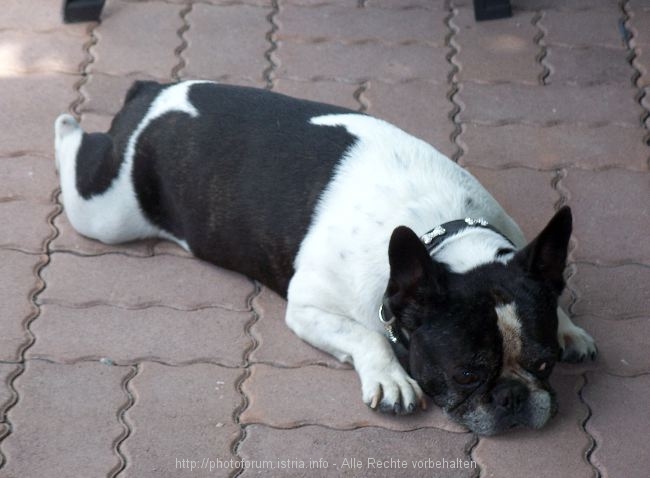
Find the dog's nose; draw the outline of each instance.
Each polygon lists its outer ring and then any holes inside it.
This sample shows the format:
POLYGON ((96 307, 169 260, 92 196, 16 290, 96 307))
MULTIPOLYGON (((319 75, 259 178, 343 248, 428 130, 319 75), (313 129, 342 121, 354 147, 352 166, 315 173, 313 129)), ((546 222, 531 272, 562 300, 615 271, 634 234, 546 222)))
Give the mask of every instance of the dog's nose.
POLYGON ((492 399, 497 406, 511 413, 516 413, 520 411, 529 394, 528 389, 520 382, 513 380, 508 380, 497 385, 492 392, 492 399))

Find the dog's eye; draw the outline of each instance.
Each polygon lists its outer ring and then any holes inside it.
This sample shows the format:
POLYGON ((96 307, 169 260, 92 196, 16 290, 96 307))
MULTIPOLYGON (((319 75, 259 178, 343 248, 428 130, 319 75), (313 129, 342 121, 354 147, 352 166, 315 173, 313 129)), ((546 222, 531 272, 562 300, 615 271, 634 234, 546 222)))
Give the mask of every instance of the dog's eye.
POLYGON ((474 385, 478 385, 482 378, 477 374, 469 370, 465 370, 459 374, 454 375, 453 378, 458 384, 466 386, 474 385))

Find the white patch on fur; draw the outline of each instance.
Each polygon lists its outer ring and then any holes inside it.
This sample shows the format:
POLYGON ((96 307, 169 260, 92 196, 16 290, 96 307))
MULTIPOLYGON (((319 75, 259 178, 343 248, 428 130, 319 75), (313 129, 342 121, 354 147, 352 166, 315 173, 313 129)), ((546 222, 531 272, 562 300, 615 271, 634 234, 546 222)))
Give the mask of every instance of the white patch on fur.
MULTIPOLYGON (((458 273, 464 273, 482 264, 495 261, 495 250, 496 251, 503 248, 511 248, 512 244, 507 241, 504 237, 490 229, 484 229, 476 227, 463 230, 442 243, 438 248, 434 249, 433 254, 436 260, 443 262, 449 265, 452 271, 458 273)), ((510 254, 496 259, 499 262, 506 263, 514 256, 510 254)))
POLYGON ((519 369, 519 361, 522 349, 521 322, 518 316, 514 302, 509 304, 500 305, 495 308, 498 318, 497 325, 502 337, 503 363, 502 376, 514 373, 519 369))
MULTIPOLYGON (((404 379, 405 372, 397 373, 398 367, 385 366, 395 360, 377 316, 377 311, 389 277, 388 244, 393 228, 405 224, 420 236, 438 224, 464 217, 483 217, 519 244, 524 242, 519 228, 477 180, 428 144, 381 120, 358 114, 316 116, 310 123, 325 126, 341 126, 358 138, 357 142, 347 151, 322 195, 295 261, 295 273, 289 285, 287 323, 304 340, 339 357, 350 357, 360 375, 365 401, 375 384, 392 391, 416 386, 404 379), (371 337, 379 337, 382 347, 375 345, 372 351, 367 348, 371 337), (342 333, 350 322, 357 324, 354 333, 342 333), (322 313, 304 313, 307 307, 322 313)), ((471 239, 476 233, 472 233, 449 248, 449 260, 455 261, 459 256, 456 247, 464 247, 463 256, 473 258, 473 264, 494 259, 494 249, 490 257, 474 249, 480 241, 471 239)))
POLYGON ((139 206, 133 184, 132 175, 135 148, 140 135, 153 120, 169 112, 182 112, 196 118, 199 113, 188 99, 189 88, 198 82, 184 82, 164 88, 152 103, 149 109, 129 139, 120 169, 108 190, 87 200, 80 196, 76 188, 76 168, 77 152, 80 145, 83 132, 70 115, 61 115, 55 122, 55 141, 56 159, 59 170, 64 207, 71 224, 79 233, 109 244, 119 243, 149 237, 160 237, 174 241, 189 251, 187 243, 152 224, 145 216, 139 206), (71 118, 76 127, 69 126, 71 118))

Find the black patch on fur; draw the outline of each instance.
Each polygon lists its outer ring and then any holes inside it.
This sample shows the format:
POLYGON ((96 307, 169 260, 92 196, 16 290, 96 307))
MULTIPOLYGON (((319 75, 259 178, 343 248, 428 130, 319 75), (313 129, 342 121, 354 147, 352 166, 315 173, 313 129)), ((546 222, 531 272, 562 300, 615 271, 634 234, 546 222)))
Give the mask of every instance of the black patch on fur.
POLYGON ((118 174, 122 163, 128 140, 135 129, 146 113, 148 106, 161 89, 161 85, 153 82, 143 82, 137 81, 126 94, 125 103, 129 103, 134 100, 130 107, 120 111, 113 120, 108 134, 98 133, 84 134, 77 154, 76 169, 76 187, 81 197, 87 200, 96 195, 103 194, 110 186, 118 174))
POLYGON ((121 162, 113 153, 113 143, 111 137, 103 133, 94 133, 88 134, 84 133, 82 139, 81 144, 77 152, 76 173, 76 187, 80 196, 87 200, 93 196, 104 193, 109 187, 117 175, 121 162))
MULTIPOLYGON (((339 107, 301 100, 262 90, 228 85, 196 84, 189 89, 189 102, 200 112, 196 119, 182 112, 171 112, 156 119, 141 133, 136 146, 133 177, 139 202, 147 218, 159 227, 186 241, 197 257, 253 277, 285 296, 289 281, 294 272, 293 261, 310 224, 316 204, 345 151, 357 140, 343 128, 309 124, 311 118, 322 115, 356 113, 339 107)), ((145 84, 131 90, 128 103, 121 114, 126 124, 125 131, 118 132, 122 121, 116 118, 112 128, 119 134, 134 130, 132 118, 141 118, 152 100, 151 92, 162 88, 155 84, 145 84)))

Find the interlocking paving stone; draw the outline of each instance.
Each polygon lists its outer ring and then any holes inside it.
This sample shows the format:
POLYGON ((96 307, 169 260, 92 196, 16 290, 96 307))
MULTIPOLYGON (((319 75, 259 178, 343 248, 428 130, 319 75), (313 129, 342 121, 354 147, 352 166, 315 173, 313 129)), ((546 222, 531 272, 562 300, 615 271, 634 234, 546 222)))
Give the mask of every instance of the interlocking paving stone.
POLYGON ((616 124, 637 127, 642 110, 635 100, 637 90, 630 85, 599 85, 587 87, 575 87, 563 85, 549 85, 544 87, 518 84, 485 84, 463 83, 456 98, 463 107, 458 116, 460 121, 484 124, 519 123, 546 125, 564 122, 582 123, 591 125, 616 124))
POLYGON ((0 349, 0 360, 13 361, 18 360, 18 348, 27 341, 28 337, 24 327, 24 321, 35 313, 35 309, 31 304, 29 298, 31 292, 37 288, 38 279, 35 273, 35 268, 43 260, 42 256, 7 250, 0 250, 0 303, 2 307, 0 311, 0 349))
POLYGON ((3 113, 0 117, 0 156, 16 155, 16 153, 38 153, 53 157, 54 120, 58 115, 67 111, 69 103, 77 96, 73 89, 73 85, 78 81, 78 77, 73 75, 43 73, 20 76, 2 77, 2 103, 3 113))
POLYGON ((495 198, 520 227, 529 241, 533 239, 543 229, 554 214, 554 205, 559 199, 557 192, 551 186, 554 174, 550 172, 542 172, 519 168, 500 170, 494 170, 477 167, 469 167, 467 168, 495 198))
POLYGON ((9 248, 32 253, 45 252, 45 240, 51 233, 51 228, 47 222, 47 218, 53 210, 53 204, 41 204, 29 201, 18 201, 0 202, 0 224, 8 224, 12 226, 0 228, 0 248, 9 248))
POLYGON ((11 30, 0 31, 0 76, 13 76, 17 73, 52 72, 77 73, 79 62, 82 57, 82 46, 84 42, 84 38, 61 31, 39 33, 11 30))
POLYGON ((9 158, 0 158, 0 202, 8 200, 27 200, 40 203, 50 203, 53 190, 59 183, 55 172, 54 161, 47 158, 32 156, 20 156, 9 158))
MULTIPOLYGON (((127 465, 124 471, 125 476, 141 478, 164 476, 179 476, 191 471, 183 467, 183 460, 197 460, 200 466, 203 459, 228 461, 232 459, 230 446, 238 438, 239 430, 233 419, 233 410, 241 404, 241 397, 235 389, 235 383, 241 374, 241 370, 225 368, 208 364, 197 364, 179 367, 171 367, 148 362, 141 365, 140 373, 131 381, 130 385, 136 398, 135 404, 127 412, 126 421, 133 425, 131 434, 123 444, 122 450, 127 458, 127 465)), ((230 470, 206 470, 194 469, 191 476, 227 476, 230 470)))
POLYGON ((403 129, 407 132, 428 142, 449 157, 456 149, 450 138, 455 128, 448 115, 452 107, 447 98, 448 86, 443 84, 420 81, 416 81, 395 85, 391 85, 377 81, 372 81, 364 95, 370 105, 368 113, 390 122, 403 129))
MULTIPOLYGON (((365 0, 365 8, 385 8, 390 9, 394 8, 401 9, 436 9, 443 10, 444 6, 436 2, 431 2, 427 0, 365 0)), ((310 2, 320 2, 323 0, 288 0, 293 3, 297 3, 301 1, 310 2)))
POLYGON ((316 42, 324 41, 365 42, 372 40, 390 44, 418 42, 440 47, 444 46, 446 31, 444 27, 444 20, 448 13, 443 10, 426 10, 414 9, 392 10, 370 8, 361 9, 351 2, 348 6, 326 4, 316 8, 292 5, 282 8, 276 18, 276 23, 280 26, 276 36, 280 40, 294 40, 316 42))
POLYGON ((376 426, 399 431, 413 430, 417 428, 432 427, 450 431, 465 431, 464 428, 445 417, 440 409, 431 403, 425 412, 420 411, 408 416, 393 416, 373 411, 362 402, 361 389, 355 370, 339 370, 321 366, 308 366, 290 369, 273 367, 263 364, 256 364, 251 367, 251 376, 242 384, 242 390, 249 399, 249 405, 239 418, 242 424, 264 424, 279 428, 292 428, 303 425, 321 425, 338 429, 351 429, 368 426, 376 426))
POLYGON ((431 463, 446 461, 450 462, 458 460, 469 463, 470 459, 465 452, 475 438, 470 434, 452 433, 430 428, 424 428, 405 433, 371 427, 346 431, 334 430, 317 426, 307 426, 290 430, 280 430, 260 425, 247 426, 245 440, 240 446, 240 455, 245 460, 254 460, 258 463, 265 460, 269 463, 265 469, 249 468, 241 476, 247 477, 262 474, 269 476, 277 475, 281 466, 294 466, 294 468, 281 469, 282 476, 371 476, 375 477, 414 476, 475 477, 477 468, 457 469, 436 469, 431 463), (387 467, 379 468, 376 462, 387 463, 387 467), (306 468, 299 468, 301 461, 306 468))
MULTIPOLYGON (((5 422, 5 413, 8 405, 14 401, 14 395, 10 387, 10 382, 19 370, 19 365, 17 364, 0 363, 0 422, 5 422)), ((0 438, 2 435, 1 430, 0 432, 0 438)))
POLYGON ((312 364, 322 364, 332 367, 346 368, 349 366, 343 364, 330 355, 310 346, 293 333, 285 323, 286 301, 265 286, 253 300, 253 307, 259 317, 251 329, 252 334, 258 342, 257 346, 252 352, 249 359, 253 362, 265 362, 287 367, 294 367, 312 364))
POLYGON ((627 60, 629 54, 627 50, 598 47, 580 48, 571 48, 556 46, 551 46, 547 49, 548 55, 544 61, 552 68, 552 74, 545 80, 549 84, 563 84, 588 86, 598 84, 610 84, 629 85, 632 79, 633 71, 627 60))
POLYGON ((559 11, 546 11, 541 23, 546 31, 545 42, 550 45, 555 44, 573 46, 604 46, 612 48, 624 48, 624 43, 619 28, 619 22, 622 17, 620 10, 614 8, 606 10, 591 9, 573 12, 569 15, 559 11), (580 24, 580 28, 575 27, 580 24))
POLYGON ((533 40, 539 32, 532 22, 535 13, 529 12, 519 12, 514 19, 508 19, 485 22, 475 22, 473 8, 460 8, 451 21, 460 30, 454 37, 454 41, 461 46, 454 60, 461 65, 457 78, 461 81, 471 80, 485 82, 511 81, 537 84, 543 67, 535 60, 540 50, 533 40), (462 48, 470 44, 473 48, 462 48))
POLYGON ((65 213, 62 213, 55 218, 54 224, 57 229, 58 233, 57 237, 53 240, 50 246, 51 250, 56 251, 65 251, 72 252, 83 255, 97 255, 115 253, 121 253, 129 255, 144 257, 153 255, 153 242, 149 240, 134 241, 123 244, 109 245, 93 239, 87 238, 76 232, 70 223, 65 213))
POLYGON ((184 310, 195 309, 210 306, 218 306, 233 310, 247 310, 247 298, 253 290, 252 282, 243 276, 198 260, 166 255, 143 258, 137 258, 119 254, 88 257, 80 257, 72 254, 56 253, 42 275, 49 287, 39 296, 40 302, 80 307, 103 304, 110 304, 127 308, 141 308, 157 305, 161 305, 184 310))
POLYGON ((582 429, 582 423, 588 413, 587 408, 579 401, 578 392, 583 385, 583 378, 574 376, 556 374, 552 376, 551 382, 558 394, 559 412, 542 430, 517 430, 493 437, 482 437, 474 450, 473 456, 481 467, 481 476, 491 477, 512 476, 515 469, 516 476, 533 476, 541 478, 562 476, 583 477, 593 477, 592 468, 582 457, 590 445, 589 438, 582 429))
MULTIPOLYGON (((443 4, 426 0, 364 0, 363 7, 364 8, 404 9, 444 10, 445 8, 443 4)), ((352 7, 356 5, 348 0, 283 0, 282 4, 290 5, 294 5, 318 7, 325 5, 334 5, 342 7, 352 7)), ((213 1, 231 1, 229 0, 210 0, 213 1)))
POLYGON ((648 225, 650 221, 650 211, 648 207, 647 199, 650 195, 650 184, 648 174, 612 169, 597 173, 589 171, 569 170, 562 182, 563 187, 569 191, 569 205, 573 208, 574 218, 574 236, 577 240, 577 246, 574 255, 577 260, 585 260, 601 264, 628 262, 635 262, 650 264, 650 243, 647 239, 648 225), (602 239, 614 231, 621 231, 611 236, 611 241, 602 239))
POLYGON ((279 62, 276 73, 278 77, 308 80, 313 79, 340 79, 357 82, 369 79, 380 79, 385 82, 392 83, 415 79, 424 79, 443 82, 451 68, 446 59, 447 49, 418 44, 400 45, 385 45, 373 42, 354 44, 346 44, 327 42, 308 44, 291 41, 282 41, 280 48, 273 53, 279 62), (313 58, 319 58, 316 63, 313 58))
POLYGON ((587 431, 594 436, 597 445, 590 459, 599 468, 605 477, 628 476, 644 476, 650 467, 650 455, 642 452, 650 423, 650 416, 647 412, 647 398, 650 391, 650 374, 632 378, 621 378, 591 372, 588 376, 588 383, 583 392, 584 399, 593 412, 586 426, 587 431))
POLYGON ((217 78, 226 75, 258 81, 262 85, 264 71, 270 66, 264 54, 272 46, 266 39, 266 35, 271 29, 271 25, 267 19, 271 9, 238 4, 227 6, 218 6, 195 4, 187 19, 192 27, 184 34, 189 46, 182 54, 187 64, 183 73, 186 77, 217 78), (207 37, 218 32, 218 42, 208 41, 207 37))
POLYGON ((242 351, 249 346, 250 340, 244 332, 245 325, 251 318, 251 312, 237 312, 214 308, 188 312, 160 307, 154 307, 141 310, 126 310, 108 306, 99 306, 81 309, 73 309, 51 304, 42 306, 40 316, 32 325, 32 331, 39 339, 28 352, 29 358, 43 358, 60 362, 70 362, 80 359, 95 359, 108 358, 118 364, 133 364, 144 360, 176 364, 194 362, 210 362, 233 366, 242 365, 242 351))
POLYGON ((40 361, 29 361, 23 374, 14 383, 20 398, 16 405, 9 411, 8 416, 13 426, 13 432, 2 442, 2 450, 7 457, 3 477, 39 478, 47 476, 105 476, 120 463, 114 451, 114 442, 124 432, 116 416, 117 410, 128 400, 120 385, 128 373, 128 369, 121 367, 111 367, 95 363, 83 363, 72 365, 53 364, 40 361))
POLYGON ((572 290, 577 292, 578 297, 572 311, 579 315, 592 315, 600 318, 609 319, 636 317, 646 314, 650 311, 650 289, 648 285, 650 281, 650 266, 644 266, 636 264, 628 264, 614 267, 598 266, 580 262, 577 266, 577 274, 568 280, 572 290))
MULTIPOLYGON (((572 11, 590 9, 599 9, 611 11, 617 11, 618 7, 616 3, 609 0, 572 0, 571 2, 567 2, 564 0, 518 0, 516 4, 518 8, 535 11, 551 9, 563 11, 572 11)), ((460 0, 463 2, 467 2, 470 0, 460 0)))
POLYGON ((44 2, 41 0, 4 0, 2 3, 2 14, 0 17, 0 30, 11 29, 24 31, 26 30, 36 32, 48 32, 56 29, 64 31, 68 34, 75 34, 79 36, 83 36, 88 26, 88 23, 76 24, 64 24, 62 21, 62 2, 44 2))
POLYGON ((129 3, 118 0, 113 0, 106 5, 102 17, 102 23, 94 30, 99 42, 91 49, 95 59, 87 69, 92 72, 101 72, 117 75, 127 75, 133 73, 145 73, 158 78, 169 78, 173 67, 179 62, 173 51, 182 43, 176 33, 183 24, 180 14, 182 6, 159 2, 129 3))
POLYGON ((362 105, 353 97, 359 86, 354 84, 330 81, 295 81, 287 79, 279 79, 275 82, 274 91, 294 97, 327 103, 337 105, 348 108, 352 110, 358 110, 362 105))
POLYGON ((464 153, 460 160, 461 164, 479 165, 495 168, 511 166, 525 166, 537 169, 556 169, 563 166, 572 166, 584 169, 597 169, 609 166, 616 166, 641 170, 647 170, 648 150, 642 139, 646 133, 641 127, 633 128, 608 125, 597 127, 590 127, 582 125, 564 124, 551 127, 515 124, 496 126, 465 124, 458 142, 463 145, 464 153))

